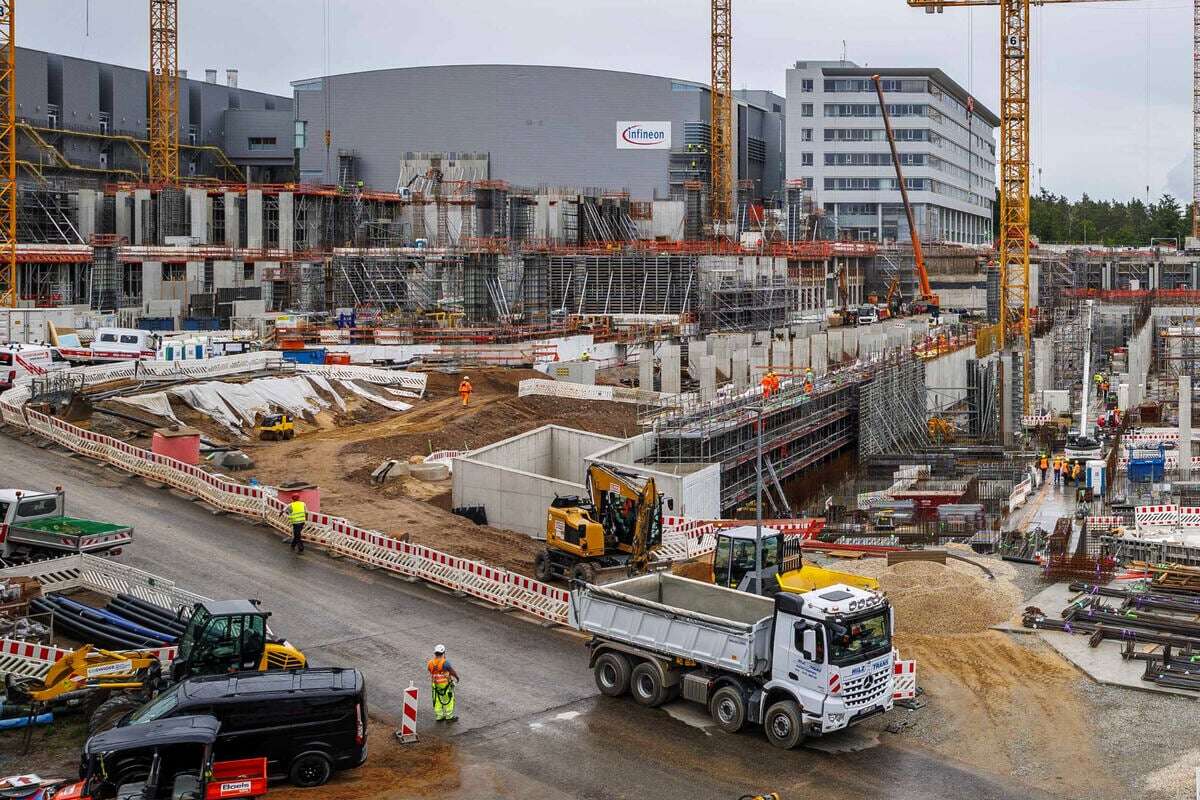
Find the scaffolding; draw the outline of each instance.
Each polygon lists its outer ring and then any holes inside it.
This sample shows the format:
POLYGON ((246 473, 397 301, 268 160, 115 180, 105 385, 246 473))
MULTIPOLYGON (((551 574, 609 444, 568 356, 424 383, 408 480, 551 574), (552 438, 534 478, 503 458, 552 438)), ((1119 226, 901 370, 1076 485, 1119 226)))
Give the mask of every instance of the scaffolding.
POLYGON ((700 312, 702 325, 708 330, 762 330, 787 324, 800 307, 801 287, 790 278, 786 259, 765 256, 761 257, 710 256, 702 258, 700 269, 700 312))
POLYGON ((907 357, 892 359, 888 368, 874 370, 871 378, 862 385, 858 395, 858 457, 861 462, 875 455, 920 452, 928 447, 928 425, 924 362, 907 357))
POLYGON ((124 266, 117 258, 116 250, 124 241, 115 236, 96 236, 92 238, 93 258, 91 274, 90 307, 101 312, 115 312, 125 305, 123 276, 124 266))
POLYGON ((185 236, 189 234, 187 218, 190 209, 183 190, 175 187, 164 187, 153 196, 156 213, 152 234, 144 235, 144 241, 165 244, 167 237, 185 236))
POLYGON ((612 254, 551 254, 548 265, 550 301, 565 314, 590 315, 675 315, 695 312, 698 299, 697 256, 634 251, 612 254))

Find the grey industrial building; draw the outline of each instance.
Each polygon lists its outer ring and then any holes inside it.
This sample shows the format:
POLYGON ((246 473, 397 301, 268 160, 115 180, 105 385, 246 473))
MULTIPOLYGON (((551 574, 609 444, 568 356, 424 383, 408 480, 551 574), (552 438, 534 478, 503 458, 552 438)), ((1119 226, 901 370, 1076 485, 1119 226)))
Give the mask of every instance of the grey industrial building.
MULTIPOLYGON (((299 163, 302 182, 329 184, 361 180, 370 190, 395 191, 420 175, 434 153, 446 179, 502 180, 518 186, 578 187, 607 191, 627 191, 636 199, 680 197, 687 181, 709 181, 710 93, 707 86, 691 81, 616 71, 555 66, 491 65, 458 65, 389 69, 318 77, 293 82, 296 118, 304 133, 299 163), (618 123, 670 124, 667 139, 652 147, 620 147, 618 123)), ((784 98, 765 92, 747 92, 736 98, 735 129, 736 179, 752 182, 754 197, 775 197, 783 190, 784 98)))
MULTIPOLYGON (((75 182, 90 177, 96 182, 145 179, 146 170, 147 126, 147 71, 24 48, 16 48, 17 83, 18 157, 23 163, 24 175, 70 175, 75 182)), ((182 72, 179 87, 181 176, 208 176, 241 182, 269 182, 290 180, 294 163, 292 98, 238 88, 236 70, 227 70, 224 83, 218 82, 217 70, 209 69, 204 80, 188 79, 182 72)))
POLYGON ((934 68, 866 68, 847 61, 800 61, 787 71, 787 178, 808 190, 816 205, 836 221, 839 232, 852 238, 881 241, 907 238, 908 230, 872 76, 880 74, 919 231, 925 240, 977 245, 991 243, 996 182, 996 149, 994 133, 1000 119, 942 71, 934 68))

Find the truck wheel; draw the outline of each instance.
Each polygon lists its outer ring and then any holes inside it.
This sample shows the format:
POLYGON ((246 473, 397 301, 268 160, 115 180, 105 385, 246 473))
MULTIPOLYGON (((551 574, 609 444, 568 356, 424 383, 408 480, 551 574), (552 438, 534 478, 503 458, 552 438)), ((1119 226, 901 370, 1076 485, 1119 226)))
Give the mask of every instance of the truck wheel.
POLYGON ((746 719, 746 711, 745 700, 741 691, 732 686, 723 686, 714 693, 709 702, 709 712, 713 720, 722 731, 732 734, 738 732, 744 727, 746 719))
POLYGON ((631 666, 627 657, 619 653, 607 652, 599 656, 594 667, 594 676, 597 687, 604 695, 611 697, 618 697, 623 695, 629 690, 631 666))
POLYGON ((552 579, 551 559, 548 552, 542 551, 535 556, 534 568, 535 566, 535 577, 542 582, 548 582, 552 579))
POLYGON ((145 698, 135 694, 116 694, 99 704, 89 719, 88 730, 89 736, 114 728, 123 716, 143 704, 145 698))
POLYGON ((772 745, 781 749, 793 749, 804 739, 802 717, 800 707, 795 701, 786 700, 775 703, 768 708, 764 721, 764 727, 768 740, 772 745))
POLYGON ((666 693, 655 666, 646 661, 634 667, 631 677, 631 691, 635 701, 644 706, 652 708, 657 707, 666 700, 666 693))

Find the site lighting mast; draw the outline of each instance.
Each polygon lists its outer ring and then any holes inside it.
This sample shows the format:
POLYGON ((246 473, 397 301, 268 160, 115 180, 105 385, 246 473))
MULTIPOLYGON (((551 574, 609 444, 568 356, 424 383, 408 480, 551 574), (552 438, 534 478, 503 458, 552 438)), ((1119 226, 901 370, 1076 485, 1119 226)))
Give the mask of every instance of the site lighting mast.
POLYGON ((907 0, 909 6, 924 8, 927 13, 940 13, 947 7, 997 6, 1000 13, 1000 227, 997 247, 1000 284, 1000 344, 1003 348, 1020 340, 1023 356, 1022 409, 1029 415, 1032 391, 1030 299, 1029 152, 1030 108, 1029 86, 1030 68, 1030 7, 1051 4, 1091 2, 1110 2, 1115 0, 907 0))

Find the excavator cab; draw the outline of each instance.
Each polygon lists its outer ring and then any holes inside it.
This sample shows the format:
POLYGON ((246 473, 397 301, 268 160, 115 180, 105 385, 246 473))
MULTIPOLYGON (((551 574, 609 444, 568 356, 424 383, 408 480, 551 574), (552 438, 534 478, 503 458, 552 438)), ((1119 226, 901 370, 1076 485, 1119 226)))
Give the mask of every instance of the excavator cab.
POLYGON ((712 583, 741 591, 755 592, 755 574, 762 577, 761 593, 770 597, 781 591, 800 594, 838 584, 844 584, 869 590, 878 590, 879 584, 873 579, 821 567, 803 562, 799 537, 789 537, 774 528, 762 528, 762 559, 760 572, 755 572, 755 549, 756 529, 753 525, 719 530, 712 562, 712 583))
POLYGON ((266 621, 270 615, 248 599, 225 601, 208 601, 196 603, 178 647, 177 658, 171 663, 171 681, 177 682, 192 675, 217 674, 228 672, 303 668, 306 663, 305 656, 286 642, 271 641, 266 621))

